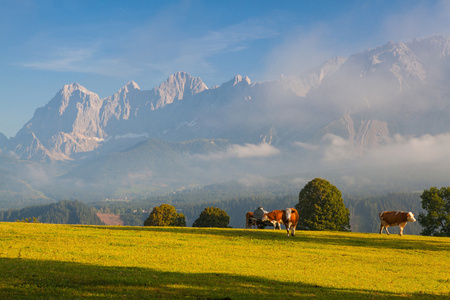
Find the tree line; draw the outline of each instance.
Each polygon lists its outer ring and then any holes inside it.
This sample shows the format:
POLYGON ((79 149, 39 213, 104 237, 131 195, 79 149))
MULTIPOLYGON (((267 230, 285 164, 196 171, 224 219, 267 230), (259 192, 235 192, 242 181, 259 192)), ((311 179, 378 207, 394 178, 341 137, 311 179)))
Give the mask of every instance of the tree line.
MULTIPOLYGON (((153 208, 162 204, 169 204, 175 206, 177 211, 184 214, 187 226, 191 226, 205 207, 216 207, 225 211, 230 216, 230 221, 229 226, 235 228, 245 228, 245 214, 250 211, 253 212, 256 208, 261 206, 268 211, 293 207, 298 203, 298 195, 271 196, 249 196, 207 201, 187 202, 172 202, 165 198, 160 198, 160 202, 149 202, 146 204, 139 201, 136 205, 134 201, 126 203, 108 203, 109 211, 116 212, 118 207, 127 207, 121 215, 124 225, 135 226, 142 226, 144 222, 148 217, 150 212, 153 208)), ((387 210, 403 210, 412 211, 415 213, 423 212, 420 202, 420 193, 390 193, 385 195, 358 196, 350 195, 343 195, 344 203, 350 214, 350 222, 351 230, 355 232, 378 232, 380 223, 378 213, 387 210)), ((419 235, 422 227, 417 223, 408 225, 407 233, 419 235)), ((97 207, 98 210, 102 209, 100 203, 97 207)), ((214 199, 214 195, 210 198, 214 199)))
MULTIPOLYGON (((380 224, 378 214, 382 211, 397 210, 410 211, 418 216, 418 221, 409 225, 407 229, 408 234, 416 234, 450 236, 450 187, 439 188, 433 187, 422 192, 406 193, 392 193, 384 195, 346 195, 342 196, 340 191, 326 180, 316 178, 305 185, 298 195, 284 195, 265 193, 250 196, 225 198, 227 187, 219 188, 220 192, 216 197, 212 190, 207 190, 206 196, 199 190, 189 193, 179 193, 164 197, 125 202, 97 203, 94 210, 119 214, 125 225, 136 226, 150 225, 157 226, 167 226, 167 224, 159 225, 148 220, 152 212, 163 204, 170 206, 165 208, 175 213, 176 226, 224 227, 245 228, 245 214, 261 206, 268 211, 293 207, 298 208, 300 215, 315 216, 315 220, 299 222, 299 229, 310 230, 351 230, 357 232, 378 232, 380 224), (341 225, 333 227, 338 219, 341 225), (314 199, 314 195, 322 195, 321 198, 314 199), (326 203, 322 201, 324 197, 330 199, 326 203)), ((32 206, 19 210, 0 211, 0 221, 9 221, 34 220, 45 223, 74 224, 91 224, 98 225, 103 224, 95 213, 93 208, 79 201, 61 201, 53 204, 32 206)))
POLYGON ((65 224, 103 225, 105 225, 96 214, 92 208, 77 200, 73 201, 64 200, 59 202, 45 205, 39 205, 27 207, 17 210, 0 211, 0 221, 7 222, 12 222, 26 220, 36 220, 36 222, 44 223, 65 224))
MULTIPOLYGON (((319 178, 314 178, 300 191, 297 204, 285 207, 295 207, 299 212, 299 221, 298 228, 302 230, 330 230, 347 231, 351 230, 350 217, 350 210, 357 216, 352 223, 357 229, 368 228, 368 232, 378 232, 380 221, 378 215, 380 211, 395 210, 414 211, 418 212, 418 223, 423 226, 417 233, 417 227, 408 229, 411 234, 415 234, 443 236, 450 236, 450 187, 438 189, 433 187, 429 190, 424 190, 420 196, 421 201, 419 209, 416 199, 419 193, 388 195, 381 199, 357 199, 350 208, 346 207, 340 191, 333 185, 326 180, 319 178), (363 222, 363 216, 369 216, 369 222, 363 222)), ((185 214, 177 212, 174 206, 164 204, 159 207, 155 207, 145 222, 145 226, 186 226, 186 218, 185 214), (165 214, 170 217, 164 222, 165 214)), ((194 227, 228 227, 230 218, 223 208, 215 207, 206 207, 192 225, 194 227)), ((240 202, 238 201, 226 201, 227 204, 240 202)), ((245 210, 240 210, 241 217, 245 214, 245 210)), ((284 200, 293 201, 289 197, 284 200)), ((413 222, 409 227, 415 227, 413 222)), ((244 201, 248 206, 249 201, 244 201)))

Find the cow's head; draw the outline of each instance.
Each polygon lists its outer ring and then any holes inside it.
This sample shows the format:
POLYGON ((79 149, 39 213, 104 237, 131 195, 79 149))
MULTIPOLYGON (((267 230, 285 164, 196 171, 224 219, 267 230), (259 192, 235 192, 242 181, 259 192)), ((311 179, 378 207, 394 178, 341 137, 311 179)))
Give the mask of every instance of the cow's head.
POLYGON ((407 221, 410 222, 414 222, 417 220, 414 218, 414 214, 411 212, 409 212, 407 216, 407 221))

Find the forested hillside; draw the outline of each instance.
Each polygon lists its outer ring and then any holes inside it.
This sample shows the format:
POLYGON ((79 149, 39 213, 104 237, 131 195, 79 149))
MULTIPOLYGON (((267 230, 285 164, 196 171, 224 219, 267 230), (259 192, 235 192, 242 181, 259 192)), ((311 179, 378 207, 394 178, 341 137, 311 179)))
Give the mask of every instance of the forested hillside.
POLYGON ((19 221, 27 219, 32 220, 35 218, 39 222, 44 223, 67 224, 101 225, 105 225, 95 213, 92 208, 79 201, 59 201, 61 202, 45 205, 31 206, 18 210, 0 211, 0 221, 9 222, 19 221))

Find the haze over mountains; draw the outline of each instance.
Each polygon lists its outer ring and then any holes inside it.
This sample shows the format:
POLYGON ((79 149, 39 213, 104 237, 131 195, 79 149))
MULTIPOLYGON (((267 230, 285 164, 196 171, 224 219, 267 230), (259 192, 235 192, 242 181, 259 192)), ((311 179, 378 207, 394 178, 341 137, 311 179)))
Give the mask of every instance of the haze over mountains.
POLYGON ((382 172, 394 168, 423 165, 443 167, 450 144, 450 39, 442 36, 434 36, 406 43, 393 42, 343 58, 333 58, 309 73, 296 76, 283 76, 273 81, 252 83, 249 77, 238 75, 217 87, 208 88, 199 78, 183 72, 175 73, 159 86, 149 91, 141 90, 137 83, 131 81, 111 96, 104 99, 76 83, 66 85, 43 107, 37 109, 34 115, 15 136, 9 139, 0 133, 0 145, 3 160, 0 166, 3 175, 9 172, 33 188, 37 188, 36 180, 50 182, 70 182, 73 188, 91 185, 129 188, 138 185, 179 188, 188 185, 200 185, 235 179, 264 178, 310 171, 320 175, 319 170, 359 168, 368 169, 384 168, 382 172), (10 167, 11 161, 20 162, 22 168, 10 167))

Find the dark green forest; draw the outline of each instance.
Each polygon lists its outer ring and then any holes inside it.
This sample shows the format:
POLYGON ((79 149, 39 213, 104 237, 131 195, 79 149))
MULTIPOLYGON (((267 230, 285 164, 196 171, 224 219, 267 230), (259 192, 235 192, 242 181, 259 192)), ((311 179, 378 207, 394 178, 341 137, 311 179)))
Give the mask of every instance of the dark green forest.
POLYGON ((33 220, 34 218, 39 222, 43 223, 66 224, 102 225, 105 225, 96 214, 92 208, 79 201, 69 201, 65 200, 59 202, 46 205, 41 205, 26 207, 19 210, 0 211, 0 221, 7 222, 21 221, 26 219, 33 220))

